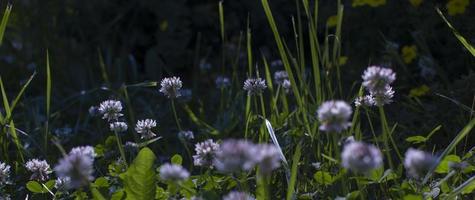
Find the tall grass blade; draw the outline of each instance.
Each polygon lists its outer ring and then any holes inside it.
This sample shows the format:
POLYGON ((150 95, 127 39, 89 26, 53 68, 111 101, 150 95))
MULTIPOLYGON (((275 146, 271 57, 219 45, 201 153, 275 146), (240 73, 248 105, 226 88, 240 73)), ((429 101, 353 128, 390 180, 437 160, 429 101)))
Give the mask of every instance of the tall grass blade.
POLYGON ((296 147, 293 156, 292 161, 292 165, 290 178, 290 182, 288 186, 286 198, 286 200, 292 200, 296 199, 295 189, 296 181, 297 181, 298 165, 300 160, 301 154, 301 149, 302 147, 300 142, 299 142, 296 147))
POLYGON ((3 41, 4 35, 9 18, 12 8, 12 4, 8 3, 7 7, 6 8, 0 24, 0 47, 3 43, 3 41))
POLYGON ((464 127, 452 141, 446 148, 438 158, 436 164, 433 166, 432 167, 425 176, 423 180, 424 185, 426 183, 432 175, 434 171, 442 160, 456 147, 458 143, 460 143, 465 136, 467 136, 475 125, 475 118, 474 118, 464 127))
POLYGON ((462 35, 458 32, 446 18, 443 14, 439 8, 436 8, 436 10, 437 12, 447 25, 452 31, 453 33, 456 37, 472 55, 473 56, 475 57, 475 47, 470 44, 462 35))
POLYGON ((49 51, 48 49, 46 52, 46 120, 45 124, 44 143, 44 151, 47 152, 47 145, 49 130, 49 121, 51 110, 51 89, 52 81, 50 64, 49 51))

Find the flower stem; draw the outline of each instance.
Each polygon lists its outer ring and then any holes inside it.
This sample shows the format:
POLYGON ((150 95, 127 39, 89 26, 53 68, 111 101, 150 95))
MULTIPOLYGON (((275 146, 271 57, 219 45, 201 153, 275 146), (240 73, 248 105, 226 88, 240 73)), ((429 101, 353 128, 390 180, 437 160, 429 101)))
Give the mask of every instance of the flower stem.
POLYGON ((174 116, 177 126, 179 130, 179 131, 183 131, 182 130, 177 114, 175 106, 174 99, 171 100, 171 105, 174 116))
POLYGON ((116 141, 118 146, 119 151, 123 160, 126 165, 127 166, 128 166, 126 158, 124 149, 123 148, 121 140, 118 133, 116 132, 118 131, 114 131, 115 137, 116 137, 116 141))

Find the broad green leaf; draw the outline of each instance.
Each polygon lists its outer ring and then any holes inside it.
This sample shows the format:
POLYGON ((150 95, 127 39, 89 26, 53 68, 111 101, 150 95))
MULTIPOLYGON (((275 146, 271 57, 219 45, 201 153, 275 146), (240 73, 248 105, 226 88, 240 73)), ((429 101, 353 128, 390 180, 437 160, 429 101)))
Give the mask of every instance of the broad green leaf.
POLYGON ((27 189, 32 192, 35 193, 47 193, 47 191, 41 184, 36 181, 29 181, 26 185, 27 189))
POLYGON ((448 173, 450 169, 449 164, 452 162, 458 163, 462 161, 461 160, 459 156, 455 155, 448 155, 442 160, 438 166, 435 171, 437 173, 442 173, 440 174, 448 173))
POLYGON ((403 200, 423 200, 423 197, 421 195, 417 195, 412 194, 408 195, 407 195, 403 197, 403 200))
POLYGON ((130 200, 141 199, 154 199, 155 195, 156 188, 155 183, 155 172, 153 166, 153 164, 156 158, 154 154, 149 148, 145 147, 139 153, 129 168, 121 177, 124 181, 124 187, 126 194, 126 199, 130 200))
POLYGON ((319 171, 314 174, 314 178, 317 182, 318 183, 322 185, 331 185, 333 182, 333 178, 330 173, 323 171, 319 171))
POLYGON ((96 189, 98 188, 91 187, 90 189, 94 200, 105 200, 104 196, 101 194, 99 190, 96 189))
POLYGON ((171 161, 172 163, 177 165, 181 165, 183 160, 181 156, 179 154, 175 154, 171 159, 171 161))
POLYGON ((475 181, 471 181, 473 182, 469 182, 462 191, 461 193, 464 194, 469 194, 473 192, 474 192, 475 188, 475 181))
POLYGON ((122 189, 120 189, 118 190, 111 195, 111 200, 122 200, 124 196, 124 190, 122 189))
POLYGON ((109 185, 108 180, 104 177, 100 177, 96 179, 93 184, 94 187, 109 187, 109 185))

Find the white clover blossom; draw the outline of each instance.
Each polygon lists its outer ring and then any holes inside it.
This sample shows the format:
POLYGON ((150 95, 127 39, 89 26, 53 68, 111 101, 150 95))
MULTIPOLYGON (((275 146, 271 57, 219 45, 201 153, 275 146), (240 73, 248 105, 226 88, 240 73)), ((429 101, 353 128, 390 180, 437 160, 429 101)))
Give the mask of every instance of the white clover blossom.
POLYGON ((375 105, 375 100, 373 96, 371 95, 364 95, 366 96, 358 97, 354 100, 354 103, 356 107, 365 106, 371 106, 375 105))
POLYGON ((128 129, 128 125, 124 122, 114 122, 110 123, 110 129, 111 131, 119 133, 120 132, 124 132, 128 129))
POLYGON ((77 188, 82 187, 88 185, 90 181, 94 180, 93 174, 94 170, 93 168, 94 158, 95 152, 94 154, 93 148, 88 146, 89 147, 83 147, 73 148, 66 156, 59 160, 59 162, 54 169, 58 177, 64 179, 68 179, 67 186, 68 189, 77 188))
POLYGON ((319 107, 317 112, 318 116, 318 120, 320 121, 320 130, 327 132, 340 132, 346 129, 351 126, 351 122, 349 122, 352 113, 352 109, 346 102, 338 100, 333 100, 331 101, 327 101, 323 103, 319 107))
POLYGON ((66 190, 70 181, 70 178, 68 177, 60 177, 55 180, 55 184, 54 187, 59 190, 66 190))
POLYGON ((213 164, 219 172, 229 173, 239 171, 243 171, 241 170, 247 171, 253 168, 255 164, 252 153, 253 153, 254 144, 245 140, 228 139, 221 144, 218 150, 215 154, 215 158, 213 164))
POLYGON ((267 88, 267 86, 264 79, 259 78, 248 78, 244 83, 243 89, 247 91, 248 93, 248 95, 252 95, 261 94, 263 90, 267 88))
POLYGON ((33 160, 29 160, 25 165, 26 169, 32 173, 30 180, 45 181, 49 179, 49 174, 52 173, 50 167, 50 165, 45 160, 31 159, 33 160))
POLYGON ((194 135, 193 131, 188 130, 186 131, 180 131, 178 134, 179 137, 186 140, 192 140, 194 139, 194 135))
POLYGON ((286 93, 290 93, 291 91, 291 82, 288 80, 284 80, 282 84, 282 88, 284 89, 286 93))
POLYGON ((271 144, 258 144, 260 145, 255 145, 252 149, 251 155, 253 155, 251 158, 255 164, 256 163, 259 166, 259 170, 264 174, 268 174, 270 173, 275 169, 279 168, 281 163, 280 164, 281 159, 279 150, 278 149, 275 145, 271 144))
POLYGON ((406 169, 408 175, 413 178, 418 179, 425 175, 428 171, 432 167, 436 164, 437 164, 437 158, 429 153, 419 150, 411 148, 410 148, 406 151, 405 155, 404 166, 406 169))
POLYGON ((365 71, 363 75, 362 74, 363 81, 363 85, 369 92, 374 93, 380 93, 385 91, 386 86, 388 86, 393 82, 395 81, 396 77, 395 73, 390 69, 388 68, 384 68, 376 66, 369 66, 365 71))
POLYGON ((136 125, 135 129, 137 133, 141 134, 141 138, 144 139, 150 139, 156 136, 156 135, 153 131, 152 133, 152 128, 156 127, 157 125, 156 121, 152 119, 147 119, 143 120, 139 120, 136 125))
POLYGON ((166 163, 161 166, 159 171, 160 177, 162 180, 167 181, 183 181, 187 179, 190 175, 190 173, 180 165, 166 163))
POLYGON ((213 165, 213 159, 214 161, 216 150, 217 152, 219 148, 219 144, 218 144, 211 139, 209 139, 202 142, 195 144, 195 149, 196 155, 193 156, 194 164, 194 165, 199 166, 208 167, 212 167, 213 165))
POLYGON ((228 193, 227 195, 223 197, 223 200, 254 200, 256 199, 249 194, 245 192, 231 191, 233 192, 228 193))
POLYGON ((179 77, 170 77, 162 79, 161 83, 161 87, 159 91, 165 95, 169 98, 176 98, 181 96, 181 94, 180 90, 182 87, 182 82, 179 77))
POLYGON ((118 120, 119 117, 123 116, 123 114, 121 114, 122 109, 123 109, 122 105, 120 101, 112 100, 106 100, 101 103, 98 109, 99 113, 100 113, 104 116, 101 118, 109 120, 110 121, 118 120))
POLYGON ((276 71, 274 74, 274 81, 277 85, 281 85, 283 84, 286 79, 287 81, 289 77, 287 72, 283 70, 281 71, 276 71))
POLYGON ((230 86, 231 84, 231 82, 229 78, 224 76, 218 76, 215 80, 216 87, 220 89, 222 88, 226 88, 230 86))
POLYGON ((11 167, 5 163, 4 163, 0 161, 0 186, 1 186, 7 183, 10 175, 10 169, 11 167))
POLYGON ((371 97, 372 96, 374 101, 374 105, 379 106, 381 106, 392 103, 393 100, 391 99, 394 97, 394 93, 395 93, 391 86, 386 86, 384 91, 383 91, 376 93, 371 93, 371 97))
POLYGON ((342 161, 342 166, 345 168, 358 173, 367 173, 372 170, 381 167, 383 163, 383 158, 381 153, 379 149, 372 145, 361 142, 355 142, 350 142, 345 145, 343 151, 341 155, 342 161))

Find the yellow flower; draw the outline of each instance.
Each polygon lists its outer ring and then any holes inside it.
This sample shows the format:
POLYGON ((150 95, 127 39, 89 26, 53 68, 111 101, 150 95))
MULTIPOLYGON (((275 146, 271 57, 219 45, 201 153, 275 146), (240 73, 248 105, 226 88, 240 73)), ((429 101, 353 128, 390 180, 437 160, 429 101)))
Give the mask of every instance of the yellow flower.
POLYGON ((368 0, 352 0, 352 7, 355 7, 362 6, 366 5, 367 1, 368 0))
POLYGON ((333 27, 337 25, 338 18, 337 15, 332 15, 334 16, 330 16, 327 20, 327 27, 333 27))
POLYGON ((430 90, 430 88, 426 85, 421 85, 421 86, 414 88, 410 90, 409 97, 419 97, 424 96, 428 94, 429 94, 430 90))
POLYGON ((466 8, 469 4, 469 0, 449 0, 449 1, 446 5, 448 12, 449 15, 453 16, 458 14, 462 14, 465 12, 466 8))
POLYGON ((376 7, 386 4, 386 0, 367 0, 367 4, 371 6, 372 7, 376 7))
POLYGON ((404 63, 409 64, 417 57, 417 47, 415 45, 411 45, 409 46, 404 46, 401 51, 402 56, 404 63))
POLYGON ((341 56, 339 59, 339 65, 341 66, 346 64, 348 59, 348 57, 346 56, 341 56))
POLYGON ((419 7, 420 5, 421 3, 422 5, 423 0, 409 0, 410 3, 415 7, 419 7))

